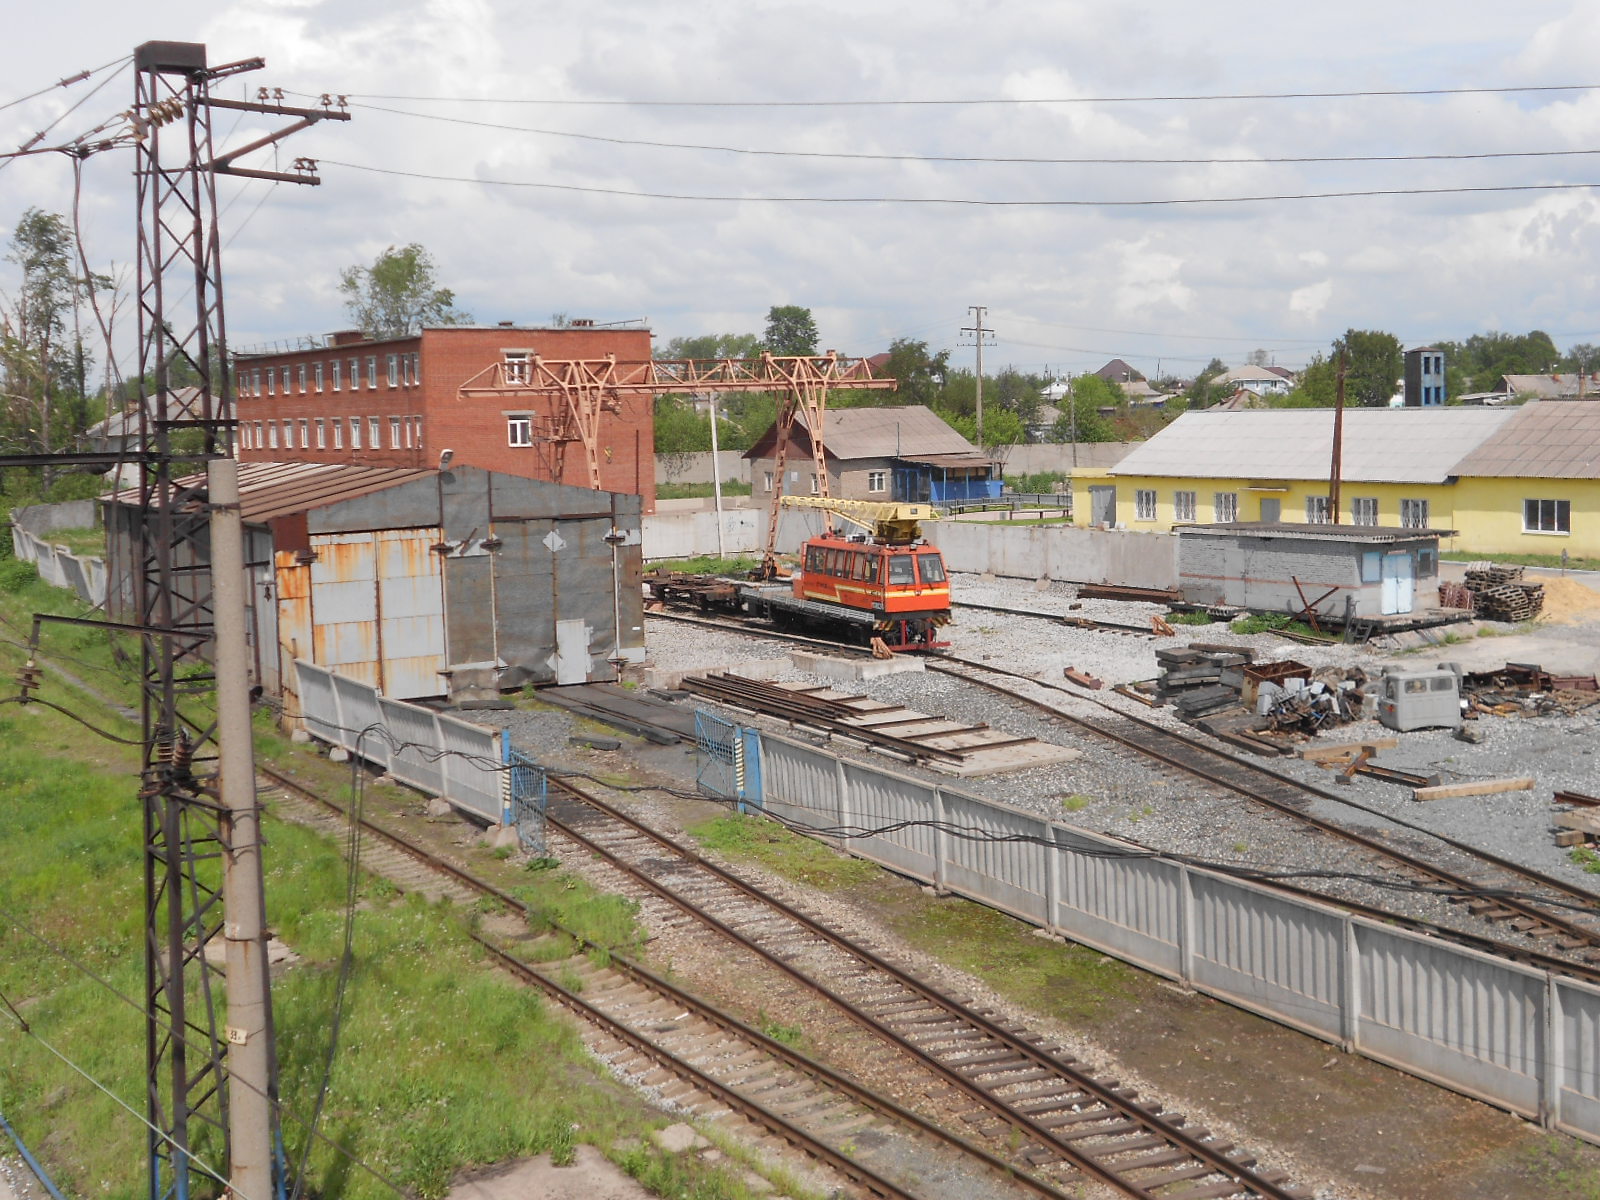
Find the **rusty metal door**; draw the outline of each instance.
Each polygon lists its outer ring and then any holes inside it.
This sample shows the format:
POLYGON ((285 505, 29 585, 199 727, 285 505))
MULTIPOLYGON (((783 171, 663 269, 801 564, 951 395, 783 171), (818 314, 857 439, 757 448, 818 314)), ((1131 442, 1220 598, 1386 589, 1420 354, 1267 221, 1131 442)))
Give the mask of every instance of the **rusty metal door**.
POLYGON ((377 567, 371 532, 312 536, 310 544, 315 556, 310 568, 313 649, 310 661, 345 676, 384 690, 379 661, 377 567))
POLYGON ((396 700, 439 695, 448 690, 441 672, 445 667, 443 579, 439 555, 431 550, 443 537, 439 528, 383 530, 375 534, 377 561, 377 610, 380 622, 378 644, 384 695, 396 700))

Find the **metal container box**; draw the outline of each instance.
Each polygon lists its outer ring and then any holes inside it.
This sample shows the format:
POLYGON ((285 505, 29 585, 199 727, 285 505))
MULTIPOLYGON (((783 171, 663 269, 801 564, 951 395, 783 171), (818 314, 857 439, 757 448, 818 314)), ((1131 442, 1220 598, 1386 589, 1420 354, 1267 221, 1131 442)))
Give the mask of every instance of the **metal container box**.
POLYGON ((1379 684, 1378 719, 1385 726, 1398 732, 1441 727, 1454 728, 1461 725, 1460 685, 1459 668, 1443 664, 1434 669, 1385 672, 1379 684))

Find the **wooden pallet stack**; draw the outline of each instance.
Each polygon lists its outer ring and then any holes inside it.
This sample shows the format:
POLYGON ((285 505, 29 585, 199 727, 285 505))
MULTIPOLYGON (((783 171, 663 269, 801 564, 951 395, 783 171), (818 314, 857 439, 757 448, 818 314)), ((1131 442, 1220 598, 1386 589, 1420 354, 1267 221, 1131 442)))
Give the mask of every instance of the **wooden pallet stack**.
POLYGON ((1484 562, 1470 564, 1465 573, 1465 584, 1472 596, 1472 608, 1475 615, 1487 619, 1514 623, 1531 619, 1543 609, 1543 584, 1524 582, 1522 566, 1498 566, 1492 563, 1484 562))

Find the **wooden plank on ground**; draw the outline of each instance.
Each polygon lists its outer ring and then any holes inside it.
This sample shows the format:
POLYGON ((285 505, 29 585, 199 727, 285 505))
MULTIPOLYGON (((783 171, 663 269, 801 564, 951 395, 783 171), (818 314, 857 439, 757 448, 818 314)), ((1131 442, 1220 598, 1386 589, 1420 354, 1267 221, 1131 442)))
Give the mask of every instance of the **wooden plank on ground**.
POLYGON ((1590 812, 1575 811, 1555 814, 1552 823, 1558 827, 1581 831, 1592 836, 1600 836, 1600 818, 1590 812))
POLYGON ((1322 744, 1306 746, 1298 752, 1303 760, 1315 761, 1356 755, 1365 748, 1375 752, 1379 750, 1397 748, 1399 744, 1398 738, 1383 737, 1359 742, 1326 745, 1322 744))
POLYGON ((1532 790, 1535 784, 1533 776, 1482 780, 1418 788, 1414 790, 1413 800, 1421 801, 1532 790))

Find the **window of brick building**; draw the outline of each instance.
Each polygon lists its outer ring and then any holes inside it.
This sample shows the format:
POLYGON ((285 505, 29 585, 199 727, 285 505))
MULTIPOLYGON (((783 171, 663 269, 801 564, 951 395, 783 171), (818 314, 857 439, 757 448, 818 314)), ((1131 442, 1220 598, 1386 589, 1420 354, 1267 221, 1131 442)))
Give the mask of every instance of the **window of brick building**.
POLYGON ((261 370, 258 368, 251 370, 251 390, 254 395, 260 396, 262 393, 261 370))
POLYGON ((293 449, 295 445, 294 436, 294 426, 292 420, 286 419, 281 420, 283 439, 283 447, 286 449, 293 449))
POLYGON ((248 424, 241 424, 239 428, 239 445, 241 449, 247 449, 251 448, 250 431, 248 424))
POLYGON ((508 414, 507 419, 507 427, 508 445, 514 447, 528 447, 532 445, 531 422, 531 416, 527 414, 508 414))
POLYGON ((266 395, 276 395, 276 373, 274 369, 268 368, 266 371, 266 395))
POLYGON ((387 354, 385 364, 387 385, 391 388, 399 386, 400 379, 399 368, 399 354, 387 354))
POLYGON ((350 449, 359 451, 362 447, 362 432, 361 417, 349 417, 350 437, 350 449))
POLYGON ((333 446, 336 450, 343 449, 344 441, 344 421, 340 418, 331 418, 333 446))
POLYGON ((292 387, 291 380, 292 378, 291 369, 288 365, 281 368, 281 387, 283 394, 287 395, 291 393, 292 387))
POLYGON ((414 384, 420 384, 420 352, 412 352, 407 356, 411 367, 411 382, 414 384))
POLYGON ((324 366, 323 362, 319 361, 314 365, 314 390, 321 393, 324 389, 324 366))
POLYGON ((254 424, 254 444, 255 448, 260 449, 264 447, 263 422, 258 420, 254 424))
POLYGON ((366 385, 368 389, 376 389, 378 385, 378 359, 376 355, 369 355, 366 360, 367 373, 366 378, 366 385))
POLYGON ((868 471, 867 487, 868 493, 880 493, 886 491, 886 480, 887 472, 883 470, 868 471))
POLYGON ((401 448, 401 418, 397 417, 389 417, 390 436, 389 449, 397 449, 401 448))
POLYGON ((360 386, 360 359, 353 357, 348 360, 348 384, 349 390, 357 390, 360 386))
POLYGON ((509 351, 504 351, 504 363, 505 379, 507 383, 526 383, 528 379, 528 362, 529 356, 526 351, 509 351))
POLYGON ((414 449, 412 418, 408 416, 400 419, 402 423, 404 445, 406 449, 414 449))
POLYGON ((334 359, 331 363, 331 390, 340 392, 342 383, 341 376, 342 360, 334 359))
POLYGON ((301 394, 307 393, 308 371, 306 364, 299 364, 296 370, 298 390, 301 394))
POLYGON ((322 418, 315 418, 316 448, 322 450, 327 448, 326 439, 326 431, 325 420, 322 418))
POLYGON ((277 449, 279 444, 278 429, 276 422, 267 422, 266 427, 268 438, 268 446, 273 449, 277 449))
POLYGON ((311 448, 311 444, 309 436, 309 426, 308 419, 302 418, 298 421, 299 427, 299 444, 302 449, 307 449, 311 448))
POLYGON ((423 447, 423 417, 420 415, 416 415, 411 418, 413 427, 414 445, 419 449, 423 447))
POLYGON ((368 416, 368 445, 370 449, 377 450, 382 448, 380 417, 375 416, 368 416))

